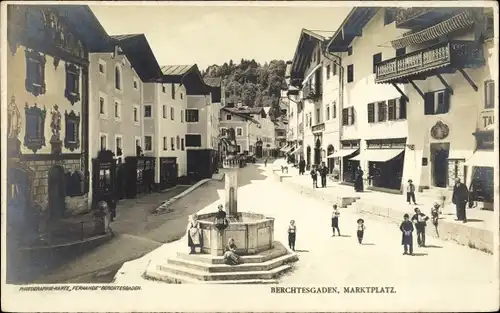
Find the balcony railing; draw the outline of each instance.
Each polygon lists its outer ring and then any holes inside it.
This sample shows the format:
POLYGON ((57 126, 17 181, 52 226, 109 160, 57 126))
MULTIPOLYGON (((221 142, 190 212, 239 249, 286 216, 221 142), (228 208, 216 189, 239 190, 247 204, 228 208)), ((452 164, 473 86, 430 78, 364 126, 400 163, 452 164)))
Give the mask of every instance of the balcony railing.
POLYGON ((473 42, 461 41, 454 41, 439 44, 387 60, 376 65, 376 77, 375 81, 378 83, 390 82, 399 83, 404 83, 413 76, 428 71, 439 68, 445 68, 451 66, 453 68, 462 68, 477 67, 484 64, 484 58, 482 49, 482 45, 473 42))
POLYGON ((312 132, 323 131, 325 130, 325 124, 323 123, 319 123, 321 124, 317 124, 313 126, 312 127, 312 132))
POLYGON ((322 92, 321 88, 315 88, 315 86, 304 86, 303 91, 303 98, 305 99, 309 99, 315 101, 319 100, 321 98, 322 92))

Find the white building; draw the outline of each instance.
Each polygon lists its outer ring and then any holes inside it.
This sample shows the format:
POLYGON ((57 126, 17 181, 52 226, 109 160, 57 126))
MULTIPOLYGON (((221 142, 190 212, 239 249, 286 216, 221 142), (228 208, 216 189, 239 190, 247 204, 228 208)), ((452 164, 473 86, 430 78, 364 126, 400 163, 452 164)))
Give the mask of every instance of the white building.
POLYGON ((233 103, 229 103, 220 109, 220 131, 221 135, 225 135, 227 131, 231 128, 235 130, 235 134, 237 146, 237 153, 256 154, 257 131, 260 127, 260 123, 252 117, 251 117, 249 112, 260 112, 263 108, 253 108, 249 109, 241 106, 235 107, 233 103))
POLYGON ((341 179, 346 182, 352 182, 357 168, 361 166, 365 173, 365 179, 371 175, 376 176, 371 183, 374 187, 389 191, 394 189, 399 192, 403 175, 404 153, 408 127, 406 119, 406 101, 403 94, 399 90, 404 91, 404 86, 381 85, 375 83, 375 64, 386 58, 393 58, 398 52, 394 48, 383 45, 384 42, 401 35, 404 31, 395 27, 392 17, 394 10, 382 8, 367 8, 357 7, 350 12, 337 31, 328 42, 328 53, 339 55, 341 59, 340 69, 342 88, 341 108, 340 149, 331 156, 341 165, 341 179))
POLYGON ((406 87, 405 92, 409 99, 408 114, 408 148, 405 157, 404 181, 411 178, 420 189, 446 190, 452 187, 455 179, 459 178, 469 186, 475 184, 476 189, 480 190, 476 196, 485 202, 493 203, 493 170, 494 164, 493 139, 495 96, 495 78, 497 74, 498 65, 492 52, 493 46, 493 9, 475 8, 413 8, 411 9, 398 9, 398 18, 395 24, 400 29, 406 31, 419 30, 419 32, 403 37, 392 36, 391 46, 404 51, 399 57, 386 59, 377 66, 377 83, 404 83, 406 87), (410 18, 416 9, 421 13, 418 19, 410 18), (409 60, 420 60, 417 64, 410 63, 409 60))

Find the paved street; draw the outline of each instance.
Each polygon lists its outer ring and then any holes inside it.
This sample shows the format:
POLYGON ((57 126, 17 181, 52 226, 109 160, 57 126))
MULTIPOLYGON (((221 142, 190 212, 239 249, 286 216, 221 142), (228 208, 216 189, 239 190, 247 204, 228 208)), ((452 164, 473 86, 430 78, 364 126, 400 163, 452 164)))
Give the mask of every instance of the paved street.
MULTIPOLYGON (((300 259, 292 272, 283 277, 283 284, 334 284, 338 286, 364 286, 368 285, 395 286, 400 292, 419 292, 418 297, 427 301, 480 301, 480 296, 491 295, 495 267, 494 256, 462 246, 432 238, 427 239, 428 248, 415 248, 415 256, 403 256, 400 231, 396 225, 379 220, 372 220, 368 215, 363 215, 366 225, 364 244, 359 246, 356 237, 356 219, 362 216, 348 209, 341 209, 340 226, 343 237, 331 237, 330 218, 331 208, 323 202, 291 191, 286 185, 276 182, 272 176, 271 167, 265 168, 261 165, 252 165, 240 171, 240 180, 251 181, 239 189, 239 210, 263 213, 275 217, 275 239, 287 244, 287 224, 292 218, 297 222, 297 241, 296 246, 300 259), (248 178, 257 171, 263 171, 271 179, 259 180, 248 178), (443 287, 437 291, 434 287, 443 287)), ((163 260, 181 249, 186 249, 184 238, 180 241, 165 245, 140 260, 128 263, 119 272, 115 283, 129 283, 136 282, 152 284, 158 283, 143 281, 140 277, 150 259, 163 260)), ((213 198, 213 203, 202 211, 215 211, 217 201, 213 198)), ((223 200, 223 190, 219 189, 219 194, 223 200)))

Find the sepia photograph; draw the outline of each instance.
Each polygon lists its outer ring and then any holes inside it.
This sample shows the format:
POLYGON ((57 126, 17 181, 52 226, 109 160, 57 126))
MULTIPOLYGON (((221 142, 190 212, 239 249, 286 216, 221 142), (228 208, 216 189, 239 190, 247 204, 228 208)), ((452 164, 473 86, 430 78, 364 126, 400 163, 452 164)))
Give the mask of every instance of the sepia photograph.
POLYGON ((498 3, 494 1, 20 1, 1 2, 1 112, 2 312, 318 312, 483 312, 500 310, 498 127, 498 3))

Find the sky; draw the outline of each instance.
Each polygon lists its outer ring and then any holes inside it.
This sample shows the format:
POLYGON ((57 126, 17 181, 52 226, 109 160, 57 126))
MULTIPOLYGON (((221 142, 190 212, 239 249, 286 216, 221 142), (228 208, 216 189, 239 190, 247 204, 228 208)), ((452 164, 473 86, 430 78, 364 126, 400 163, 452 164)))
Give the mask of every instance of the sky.
POLYGON ((349 7, 335 7, 259 6, 185 5, 135 5, 91 5, 92 10, 106 31, 111 35, 141 33, 145 34, 160 65, 198 64, 201 70, 212 64, 223 64, 231 59, 237 64, 242 58, 253 59, 260 63, 275 59, 292 60, 302 28, 313 30, 335 31, 350 11, 349 7))

